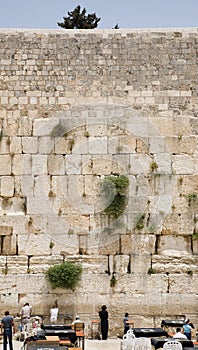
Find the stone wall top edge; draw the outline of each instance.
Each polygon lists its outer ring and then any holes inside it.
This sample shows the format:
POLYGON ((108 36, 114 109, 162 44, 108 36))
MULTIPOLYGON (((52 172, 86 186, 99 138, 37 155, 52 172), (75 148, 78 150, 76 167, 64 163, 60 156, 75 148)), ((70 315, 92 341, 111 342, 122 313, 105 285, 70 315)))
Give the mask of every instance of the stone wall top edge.
POLYGON ((177 31, 178 32, 182 32, 186 34, 189 33, 198 33, 198 27, 174 27, 172 28, 135 28, 111 29, 90 29, 92 30, 84 29, 73 29, 75 30, 70 29, 66 30, 66 29, 50 29, 16 28, 0 28, 0 33, 14 33, 12 34, 23 33, 30 34, 39 33, 44 35, 55 34, 68 35, 68 34, 72 36, 78 34, 103 34, 113 34, 118 33, 122 34, 133 33, 150 33, 154 32, 158 33, 161 32, 168 33, 177 31))

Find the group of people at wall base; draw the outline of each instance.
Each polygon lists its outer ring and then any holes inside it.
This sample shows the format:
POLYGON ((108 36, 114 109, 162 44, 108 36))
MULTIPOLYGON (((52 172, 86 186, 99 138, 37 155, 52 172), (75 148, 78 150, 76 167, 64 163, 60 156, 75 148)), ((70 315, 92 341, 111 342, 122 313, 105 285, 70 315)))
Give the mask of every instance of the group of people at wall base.
MULTIPOLYGON (((4 316, 1 321, 1 332, 3 335, 3 350, 7 350, 7 345, 9 342, 9 350, 13 350, 12 337, 13 332, 15 332, 14 317, 10 315, 9 311, 7 309, 4 316)), ((106 305, 102 305, 100 312, 99 310, 100 324, 100 328, 102 336, 102 340, 107 340, 108 336, 109 325, 108 318, 108 313, 106 305)), ((188 318, 184 324, 182 329, 178 327, 175 334, 172 338, 185 338, 191 340, 191 330, 195 328, 188 318)), ((29 303, 25 303, 21 309, 20 313, 21 321, 21 331, 25 330, 28 324, 29 320, 31 316, 32 307, 29 303)), ((50 310, 50 324, 56 324, 57 322, 59 308, 56 301, 54 305, 50 310)), ((127 323, 129 320, 129 314, 125 313, 123 320, 124 330, 125 335, 129 329, 129 325, 127 323)), ((76 315, 76 319, 72 323, 72 325, 81 321, 78 315, 76 315)), ((38 322, 35 317, 35 327, 38 327, 38 322)))
MULTIPOLYGON (((173 336, 173 338, 184 338, 190 340, 191 340, 191 333, 193 328, 194 330, 194 325, 191 323, 189 319, 186 319, 185 324, 184 324, 182 329, 179 327, 176 328, 176 332, 173 336)), ((123 319, 124 329, 124 334, 126 334, 129 329, 129 324, 127 324, 127 321, 129 321, 129 314, 127 313, 125 313, 125 315, 123 319)))

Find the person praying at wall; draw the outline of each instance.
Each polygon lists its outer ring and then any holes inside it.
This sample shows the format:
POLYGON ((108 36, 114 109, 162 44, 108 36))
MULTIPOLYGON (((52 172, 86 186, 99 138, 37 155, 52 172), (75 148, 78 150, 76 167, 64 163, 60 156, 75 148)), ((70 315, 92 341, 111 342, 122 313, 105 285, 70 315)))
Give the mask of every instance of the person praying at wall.
POLYGON ((107 340, 108 336, 108 311, 106 310, 107 308, 104 304, 101 309, 101 311, 99 311, 99 316, 101 320, 101 326, 102 340, 107 340))

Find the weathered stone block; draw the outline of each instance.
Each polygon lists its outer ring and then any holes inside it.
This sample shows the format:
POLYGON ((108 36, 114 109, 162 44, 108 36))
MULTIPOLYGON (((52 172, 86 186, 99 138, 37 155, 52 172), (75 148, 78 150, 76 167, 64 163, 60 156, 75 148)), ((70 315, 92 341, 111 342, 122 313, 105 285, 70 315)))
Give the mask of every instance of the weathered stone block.
POLYGON ((27 154, 17 154, 13 156, 12 163, 12 171, 14 175, 31 175, 32 168, 31 159, 32 161, 31 155, 27 154))
POLYGON ((11 175, 11 159, 10 155, 1 155, 0 160, 0 175, 11 175))
POLYGON ((14 177, 8 176, 2 176, 1 179, 1 196, 6 197, 12 197, 14 193, 14 177))
POLYGON ((21 138, 22 144, 22 149, 23 153, 34 154, 38 152, 38 139, 35 137, 23 137, 21 138))

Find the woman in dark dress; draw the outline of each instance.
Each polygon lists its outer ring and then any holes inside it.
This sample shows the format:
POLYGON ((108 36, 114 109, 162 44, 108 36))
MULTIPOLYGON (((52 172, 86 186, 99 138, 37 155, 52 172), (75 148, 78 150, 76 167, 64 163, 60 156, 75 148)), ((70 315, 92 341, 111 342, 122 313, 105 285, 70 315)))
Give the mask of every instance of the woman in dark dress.
POLYGON ((101 326, 102 340, 107 340, 108 336, 108 313, 106 309, 108 308, 104 305, 103 304, 101 312, 100 310, 99 312, 99 316, 101 320, 101 326))

